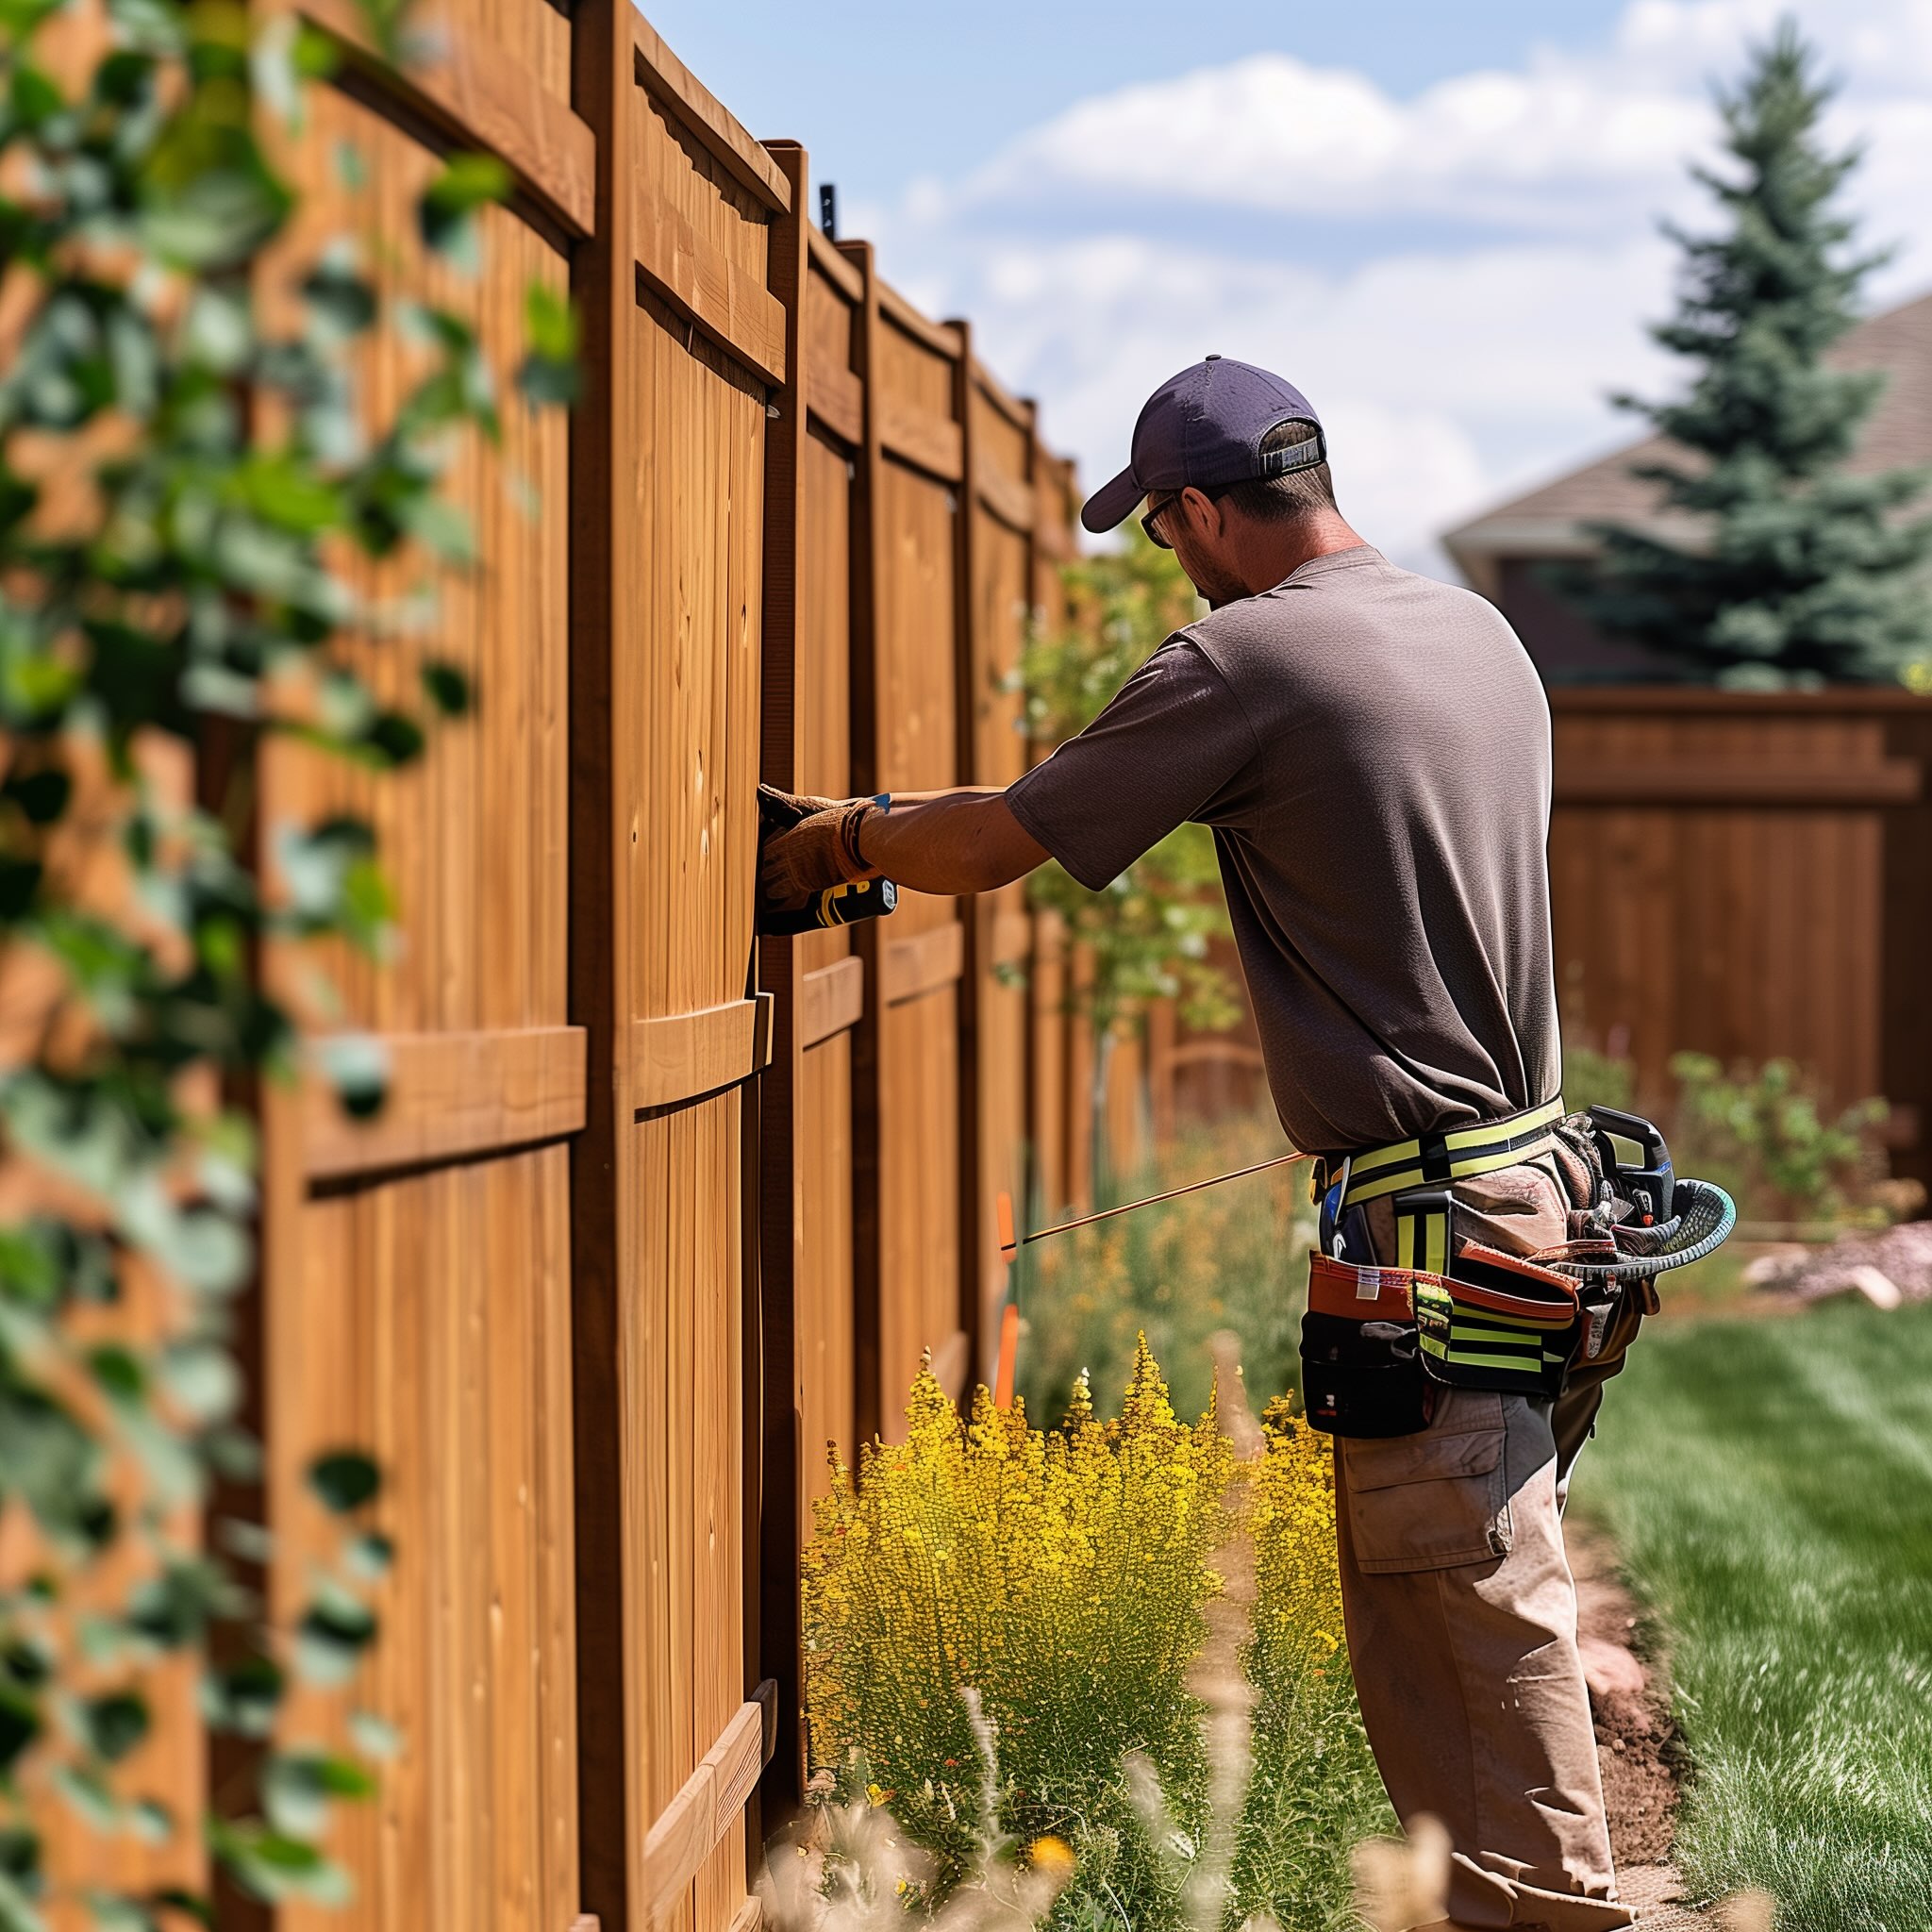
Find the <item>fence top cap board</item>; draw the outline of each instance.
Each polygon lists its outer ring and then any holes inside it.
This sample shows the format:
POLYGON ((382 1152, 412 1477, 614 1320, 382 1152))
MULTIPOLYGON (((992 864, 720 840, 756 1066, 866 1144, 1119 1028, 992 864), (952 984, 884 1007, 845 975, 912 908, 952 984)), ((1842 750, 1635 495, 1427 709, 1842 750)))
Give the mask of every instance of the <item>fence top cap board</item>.
POLYGON ((815 226, 808 226, 807 231, 811 264, 814 270, 820 273, 854 306, 860 304, 864 296, 864 282, 860 271, 835 243, 815 226))
POLYGON ((1660 717, 1688 713, 1761 715, 1768 713, 1829 714, 1932 714, 1932 696, 1891 686, 1842 686, 1814 691, 1743 691, 1698 686, 1621 684, 1617 685, 1557 685, 1547 688, 1552 709, 1557 713, 1648 713, 1660 717))
POLYGON ((1033 428, 1036 407, 1032 400, 1015 397, 975 356, 971 364, 974 381, 989 403, 1015 427, 1024 430, 1033 428))
POLYGON ((682 121, 746 190, 777 215, 790 211, 791 200, 790 182, 775 161, 672 51, 641 13, 631 10, 639 82, 682 121))
POLYGON ((951 360, 959 360, 965 352, 965 331, 956 325, 933 322, 882 278, 874 278, 881 313, 891 322, 937 355, 951 360))

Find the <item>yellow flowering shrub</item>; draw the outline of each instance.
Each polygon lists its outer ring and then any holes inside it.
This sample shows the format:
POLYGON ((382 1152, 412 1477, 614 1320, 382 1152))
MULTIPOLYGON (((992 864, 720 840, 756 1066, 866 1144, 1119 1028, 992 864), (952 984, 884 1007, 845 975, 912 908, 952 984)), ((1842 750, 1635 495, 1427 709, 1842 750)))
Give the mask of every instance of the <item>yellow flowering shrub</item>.
POLYGON ((1233 1873, 1241 1917, 1266 1910, 1283 1926, 1312 1932, 1359 1925, 1350 1907, 1349 1848, 1365 1837, 1392 1828, 1393 1821, 1363 1732, 1346 1654, 1335 1536, 1336 1501, 1331 1443, 1280 1397, 1262 1415, 1266 1453, 1251 1470, 1248 1490, 1257 1576, 1252 1628, 1243 1661, 1258 1697, 1253 1715, 1253 1761, 1233 1873))
POLYGON ((1062 1429, 1033 1429, 1021 1404, 1002 1412, 980 1388, 964 1421, 928 1370, 914 1383, 905 1443, 865 1449, 857 1482, 838 1464, 803 1563, 808 1709, 812 1757, 849 1798, 862 1790, 936 1857, 941 1890, 970 1853, 980 1766, 962 1688, 974 1687, 995 1734, 1002 1824, 1017 1840, 1064 1840, 1080 1866, 1113 1871, 1117 1890, 1144 1890, 1153 1867, 1136 1835, 1121 1765, 1130 1749, 1143 1753, 1173 1790, 1201 1788, 1197 1707, 1183 1681, 1206 1634, 1202 1608, 1221 1586, 1209 1559, 1229 1533, 1224 1503, 1234 1461, 1212 1404, 1193 1425, 1177 1420, 1158 1366, 1142 1340, 1118 1421, 1098 1421, 1083 1377, 1062 1429))

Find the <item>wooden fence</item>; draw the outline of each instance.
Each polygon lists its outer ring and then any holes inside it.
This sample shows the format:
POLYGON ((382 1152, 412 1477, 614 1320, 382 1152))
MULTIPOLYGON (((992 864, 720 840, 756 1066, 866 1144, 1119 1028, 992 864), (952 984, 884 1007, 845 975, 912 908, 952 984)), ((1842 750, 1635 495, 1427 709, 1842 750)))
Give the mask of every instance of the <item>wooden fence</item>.
POLYGON ((1932 1113, 1932 702, 1896 691, 1762 694, 1622 688, 1553 691, 1556 780, 1551 855, 1556 956, 1567 1033, 1628 1052, 1648 1094, 1668 1091, 1667 1058, 1683 1048, 1751 1061, 1787 1055, 1807 1069, 1838 1106, 1878 1092, 1894 1103, 1891 1158, 1897 1173, 1932 1181, 1932 1153, 1923 1132, 1932 1113))
MULTIPOLYGON (((374 818, 399 891, 403 956, 381 970, 332 957, 341 1026, 376 1034, 391 1060, 391 1099, 375 1122, 349 1124, 317 1087, 266 1103, 263 1270, 255 1299, 276 1601, 291 1606, 327 1530, 300 1474, 319 1448, 366 1442, 387 1470, 383 1517, 399 1548, 366 1697, 406 1740, 375 1806, 343 1823, 358 1927, 568 1932, 581 1912, 617 1928, 747 1932, 760 1835, 801 1778, 796 1553, 827 1444, 891 1431, 922 1351, 954 1389, 985 1373, 1002 1285, 993 1197, 1077 1201, 1091 1184, 1091 1044, 1061 1001, 1083 966, 1015 888, 970 904, 907 894, 891 921, 783 942, 753 939, 757 781, 832 793, 1010 779, 1029 758, 1009 678, 1034 606, 1054 607, 1077 498, 1070 468, 1040 448, 1033 414, 976 360, 967 325, 924 319, 889 286, 864 243, 832 243, 810 225, 805 153, 754 141, 620 0, 446 0, 433 65, 399 79, 367 59, 348 0, 299 0, 351 56, 290 161, 308 197, 281 277, 333 232, 361 233, 390 275, 474 316, 495 365, 514 363, 528 283, 571 289, 582 317, 585 397, 569 418, 506 402, 503 442, 464 452, 455 490, 479 527, 482 574, 444 581, 433 650, 473 673, 480 706, 399 783, 278 749, 263 777, 264 823, 345 807, 374 818), (410 201, 450 147, 499 155, 516 192, 483 216, 482 272, 467 282, 424 256, 410 201)), ((386 408, 413 352, 392 339, 366 350, 365 391, 386 408)), ((1142 1112, 1131 1054, 1116 1068, 1115 1144, 1128 1158, 1142 1112)), ((312 960, 273 963, 293 993, 312 960)))

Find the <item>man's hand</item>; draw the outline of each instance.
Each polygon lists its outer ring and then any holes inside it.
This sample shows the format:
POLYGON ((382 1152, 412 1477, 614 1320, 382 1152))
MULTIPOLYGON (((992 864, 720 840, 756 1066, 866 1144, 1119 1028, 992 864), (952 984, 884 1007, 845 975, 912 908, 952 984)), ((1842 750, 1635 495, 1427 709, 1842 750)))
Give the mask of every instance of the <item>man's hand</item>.
POLYGON ((880 808, 870 797, 840 800, 785 793, 762 785, 758 791, 760 819, 759 890, 761 902, 770 907, 792 908, 827 887, 876 875, 876 870, 859 855, 858 824, 880 808))

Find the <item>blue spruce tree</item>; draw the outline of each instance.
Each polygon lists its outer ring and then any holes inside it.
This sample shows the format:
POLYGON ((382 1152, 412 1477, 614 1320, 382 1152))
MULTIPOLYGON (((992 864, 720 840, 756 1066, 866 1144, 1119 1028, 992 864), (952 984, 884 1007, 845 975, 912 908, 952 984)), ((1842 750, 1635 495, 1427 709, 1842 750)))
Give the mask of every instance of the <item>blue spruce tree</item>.
POLYGON ((1932 521, 1901 515, 1932 480, 1925 469, 1851 475, 1842 467, 1885 385, 1882 373, 1830 367, 1824 352, 1857 320, 1857 290, 1883 255, 1849 253, 1855 226, 1834 205, 1858 153, 1826 153, 1816 129, 1833 90, 1814 78, 1812 55, 1789 21, 1754 55, 1740 87, 1718 97, 1734 175, 1694 170, 1729 218, 1727 232, 1705 238, 1667 227, 1686 255, 1676 316, 1651 330, 1661 345, 1702 365, 1686 399, 1667 405, 1617 396, 1684 453, 1634 467, 1632 475, 1659 486, 1658 508, 1693 525, 1683 542, 1612 523, 1591 526, 1602 553, 1596 571, 1565 575, 1564 586, 1602 628, 1637 640, 1683 664, 1691 675, 1740 688, 1892 682, 1932 652, 1932 521))

